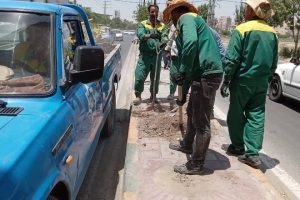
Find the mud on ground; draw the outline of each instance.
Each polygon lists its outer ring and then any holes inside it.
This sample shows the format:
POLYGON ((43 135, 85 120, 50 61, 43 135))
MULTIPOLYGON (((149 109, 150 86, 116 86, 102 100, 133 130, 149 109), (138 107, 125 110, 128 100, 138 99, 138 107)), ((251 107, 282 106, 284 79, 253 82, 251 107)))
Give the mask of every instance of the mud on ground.
MULTIPOLYGON (((133 107, 132 114, 133 116, 138 118, 138 126, 139 138, 152 137, 163 137, 169 141, 173 141, 181 137, 181 132, 179 124, 179 116, 178 107, 174 101, 170 101, 162 100, 153 105, 149 99, 147 102, 143 102, 141 105, 133 107)), ((186 104, 182 107, 183 113, 183 126, 186 127, 187 116, 186 111, 186 104)))

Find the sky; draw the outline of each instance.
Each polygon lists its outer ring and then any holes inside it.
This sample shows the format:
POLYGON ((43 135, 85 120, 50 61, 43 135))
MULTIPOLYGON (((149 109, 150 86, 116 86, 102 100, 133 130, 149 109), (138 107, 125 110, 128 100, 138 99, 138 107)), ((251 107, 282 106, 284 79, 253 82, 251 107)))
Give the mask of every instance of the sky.
MULTIPOLYGON (((137 6, 139 2, 143 2, 143 0, 76 0, 77 4, 79 4, 85 7, 91 7, 92 11, 98 13, 103 14, 104 12, 104 6, 106 3, 106 14, 113 15, 114 15, 115 10, 119 10, 121 19, 125 19, 130 21, 134 21, 133 14, 133 13, 137 8, 137 6)), ((215 17, 218 18, 221 16, 231 16, 232 20, 234 19, 234 15, 235 9, 236 6, 240 5, 241 0, 215 0, 216 4, 215 13, 215 17)), ((202 4, 208 3, 208 0, 190 0, 188 1, 192 3, 197 7, 202 4)), ((156 0, 159 6, 161 12, 165 9, 165 4, 166 0, 156 0)), ((145 1, 148 2, 148 0, 145 1)))

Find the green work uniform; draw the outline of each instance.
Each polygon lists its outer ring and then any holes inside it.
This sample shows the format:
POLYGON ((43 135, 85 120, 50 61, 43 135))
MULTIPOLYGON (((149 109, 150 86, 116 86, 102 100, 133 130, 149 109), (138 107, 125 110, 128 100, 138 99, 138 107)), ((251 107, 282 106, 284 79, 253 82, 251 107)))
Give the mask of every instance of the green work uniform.
MULTIPOLYGON (((170 67, 170 77, 174 76, 172 75, 178 72, 179 68, 179 64, 180 64, 178 56, 171 56, 170 67)), ((176 90, 177 85, 171 77, 170 79, 170 94, 174 94, 176 90)))
POLYGON ((157 19, 156 27, 152 27, 150 20, 149 19, 139 23, 137 31, 137 36, 139 40, 139 47, 140 53, 139 57, 135 71, 135 83, 134 88, 135 92, 141 94, 144 89, 144 83, 150 71, 150 77, 151 81, 150 88, 150 93, 153 94, 153 92, 158 93, 158 89, 160 77, 162 54, 159 48, 162 43, 167 41, 167 30, 164 24, 157 19), (145 39, 145 34, 151 34, 155 33, 160 35, 160 38, 152 39, 154 38, 145 39), (153 91, 153 84, 155 80, 155 91, 153 91))
POLYGON ((268 82, 273 75, 277 65, 278 55, 278 40, 274 29, 267 24, 264 20, 254 19, 236 27, 232 34, 226 53, 224 82, 230 82, 229 91, 230 89, 230 104, 227 119, 228 128, 231 141, 234 146, 246 146, 246 155, 252 156, 256 156, 262 147, 264 129, 265 115, 265 109, 266 95, 268 86, 268 82))
MULTIPOLYGON (((178 35, 176 39, 176 43, 178 50, 178 54, 180 62, 179 68, 179 72, 184 75, 184 83, 188 83, 191 88, 190 96, 187 108, 187 130, 183 140, 183 144, 188 147, 193 149, 191 160, 194 166, 203 167, 205 158, 209 145, 211 136, 210 119, 211 114, 215 98, 216 92, 222 81, 223 75, 223 69, 220 55, 217 43, 212 32, 201 16, 194 13, 185 13, 179 17, 177 24, 178 35)), ((184 85, 182 93, 186 94, 189 88, 184 85)))
MULTIPOLYGON (((217 43, 211 31, 208 27, 203 18, 194 13, 186 13, 180 17, 177 25, 178 35, 176 39, 176 43, 178 50, 178 54, 180 62, 179 72, 185 74, 185 82, 190 82, 196 80, 200 80, 201 77, 211 74, 218 74, 223 73, 222 63, 221 60, 221 55, 217 52, 219 52, 217 43), (197 27, 197 31, 195 31, 195 26, 197 27), (199 34, 202 37, 198 37, 199 34)), ((186 89, 184 92, 185 93, 189 92, 186 89)))

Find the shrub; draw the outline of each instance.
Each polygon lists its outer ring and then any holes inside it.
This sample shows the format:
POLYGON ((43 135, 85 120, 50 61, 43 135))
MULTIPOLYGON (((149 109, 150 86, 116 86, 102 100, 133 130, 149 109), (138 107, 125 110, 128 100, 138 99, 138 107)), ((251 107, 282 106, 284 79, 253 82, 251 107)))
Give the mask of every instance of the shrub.
POLYGON ((282 47, 279 52, 279 56, 286 58, 290 58, 292 55, 292 50, 287 47, 282 47))

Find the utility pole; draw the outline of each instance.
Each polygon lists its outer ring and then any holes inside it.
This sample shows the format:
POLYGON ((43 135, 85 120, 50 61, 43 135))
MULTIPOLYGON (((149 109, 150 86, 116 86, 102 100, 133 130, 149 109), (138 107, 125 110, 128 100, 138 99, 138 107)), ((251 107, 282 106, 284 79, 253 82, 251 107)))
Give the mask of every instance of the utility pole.
POLYGON ((213 29, 215 25, 215 19, 214 21, 215 15, 215 0, 209 0, 208 11, 207 21, 208 25, 212 27, 213 29))
POLYGON ((106 15, 107 4, 107 0, 104 0, 104 15, 106 15))
POLYGON ((104 8, 103 6, 104 10, 103 14, 106 15, 107 15, 107 11, 106 13, 108 7, 110 6, 109 2, 110 4, 110 0, 104 0, 103 2, 104 4, 104 8))

